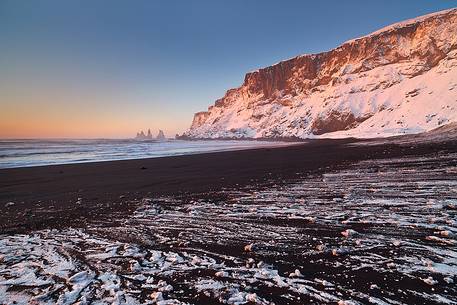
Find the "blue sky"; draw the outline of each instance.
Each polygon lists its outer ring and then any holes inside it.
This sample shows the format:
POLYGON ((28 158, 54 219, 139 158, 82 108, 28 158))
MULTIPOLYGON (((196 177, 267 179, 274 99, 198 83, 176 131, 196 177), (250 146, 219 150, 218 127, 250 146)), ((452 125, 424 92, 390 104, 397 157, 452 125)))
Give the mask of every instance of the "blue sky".
POLYGON ((0 0, 0 103, 3 110, 0 116, 0 137, 123 137, 134 135, 138 128, 164 129, 168 135, 183 132, 190 124, 194 112, 204 110, 230 88, 240 86, 245 73, 300 54, 326 51, 350 39, 367 34, 389 24, 421 15, 457 6, 457 1, 220 1, 99 1, 47 1, 0 0))

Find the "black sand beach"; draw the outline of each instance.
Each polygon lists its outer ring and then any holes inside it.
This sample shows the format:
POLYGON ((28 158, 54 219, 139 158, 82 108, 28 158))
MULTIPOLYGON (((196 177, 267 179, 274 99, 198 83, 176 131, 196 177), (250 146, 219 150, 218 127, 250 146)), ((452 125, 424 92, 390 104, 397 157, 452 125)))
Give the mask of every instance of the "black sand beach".
POLYGON ((0 169, 0 232, 6 233, 23 232, 35 229, 75 226, 83 226, 93 219, 104 219, 114 212, 126 215, 132 212, 141 198, 167 195, 194 194, 242 186, 248 184, 273 180, 278 183, 310 173, 321 173, 359 161, 381 158, 392 158, 411 155, 438 154, 442 151, 457 150, 457 142, 424 143, 413 145, 400 145, 388 142, 373 142, 374 145, 353 145, 364 141, 351 139, 341 140, 314 140, 301 144, 293 144, 287 147, 254 149, 171 157, 131 160, 7 169, 0 169), (7 205, 11 201, 15 205, 7 205))
POLYGON ((437 142, 414 138, 367 141, 351 140, 322 140, 284 147, 137 160, 49 166, 0 170, 0 258, 3 281, 0 291, 4 298, 24 303, 31 301, 71 304, 77 302, 177 304, 450 304, 457 301, 455 247, 457 207, 457 141, 446 136, 437 142))

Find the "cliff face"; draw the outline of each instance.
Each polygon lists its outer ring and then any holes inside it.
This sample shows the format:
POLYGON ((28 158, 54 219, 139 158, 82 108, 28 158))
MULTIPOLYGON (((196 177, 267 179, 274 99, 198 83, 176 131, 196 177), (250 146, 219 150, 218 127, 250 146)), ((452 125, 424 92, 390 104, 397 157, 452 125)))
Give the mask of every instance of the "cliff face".
POLYGON ((351 40, 328 52, 299 56, 247 74, 242 85, 238 88, 228 90, 226 94, 205 112, 200 112, 195 115, 192 125, 185 135, 198 138, 237 137, 312 137, 317 135, 332 136, 379 136, 429 130, 457 119, 457 9, 452 9, 396 24, 361 38, 351 40))

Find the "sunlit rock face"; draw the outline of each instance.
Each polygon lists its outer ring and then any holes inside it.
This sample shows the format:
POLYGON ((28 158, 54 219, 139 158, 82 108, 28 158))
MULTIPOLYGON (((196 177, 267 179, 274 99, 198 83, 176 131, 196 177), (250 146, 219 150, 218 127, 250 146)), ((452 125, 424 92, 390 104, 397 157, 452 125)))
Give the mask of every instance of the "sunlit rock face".
POLYGON ((421 132, 435 128, 457 120, 457 9, 451 9, 389 26, 367 36, 349 41, 330 51, 317 54, 303 55, 246 74, 243 84, 239 88, 231 89, 204 112, 196 113, 190 129, 184 135, 197 138, 246 137, 343 137, 347 136, 372 137, 421 132))

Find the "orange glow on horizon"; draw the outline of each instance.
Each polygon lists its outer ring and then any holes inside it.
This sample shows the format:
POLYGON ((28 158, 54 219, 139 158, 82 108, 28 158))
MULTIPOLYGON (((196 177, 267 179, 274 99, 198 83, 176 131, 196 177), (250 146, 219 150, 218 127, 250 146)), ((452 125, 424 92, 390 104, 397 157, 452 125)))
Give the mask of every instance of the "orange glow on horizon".
POLYGON ((38 102, 36 100, 32 103, 6 102, 1 101, 0 124, 0 139, 27 138, 131 138, 135 136, 137 131, 150 129, 154 136, 161 128, 167 137, 174 137, 176 133, 182 133, 190 124, 191 118, 181 117, 174 117, 168 114, 157 114, 157 111, 151 110, 140 111, 132 105, 110 105, 106 103, 94 103, 90 105, 74 102, 60 103, 38 102))
POLYGON ((90 116, 84 117, 83 114, 71 115, 29 115, 9 116, 2 113, 0 120, 0 139, 28 138, 133 138, 139 130, 147 131, 149 127, 154 136, 161 128, 167 137, 174 137, 176 133, 181 133, 185 128, 179 129, 174 126, 165 125, 165 122, 154 124, 149 121, 139 120, 131 120, 118 118, 106 117, 98 118, 94 116, 90 116))

